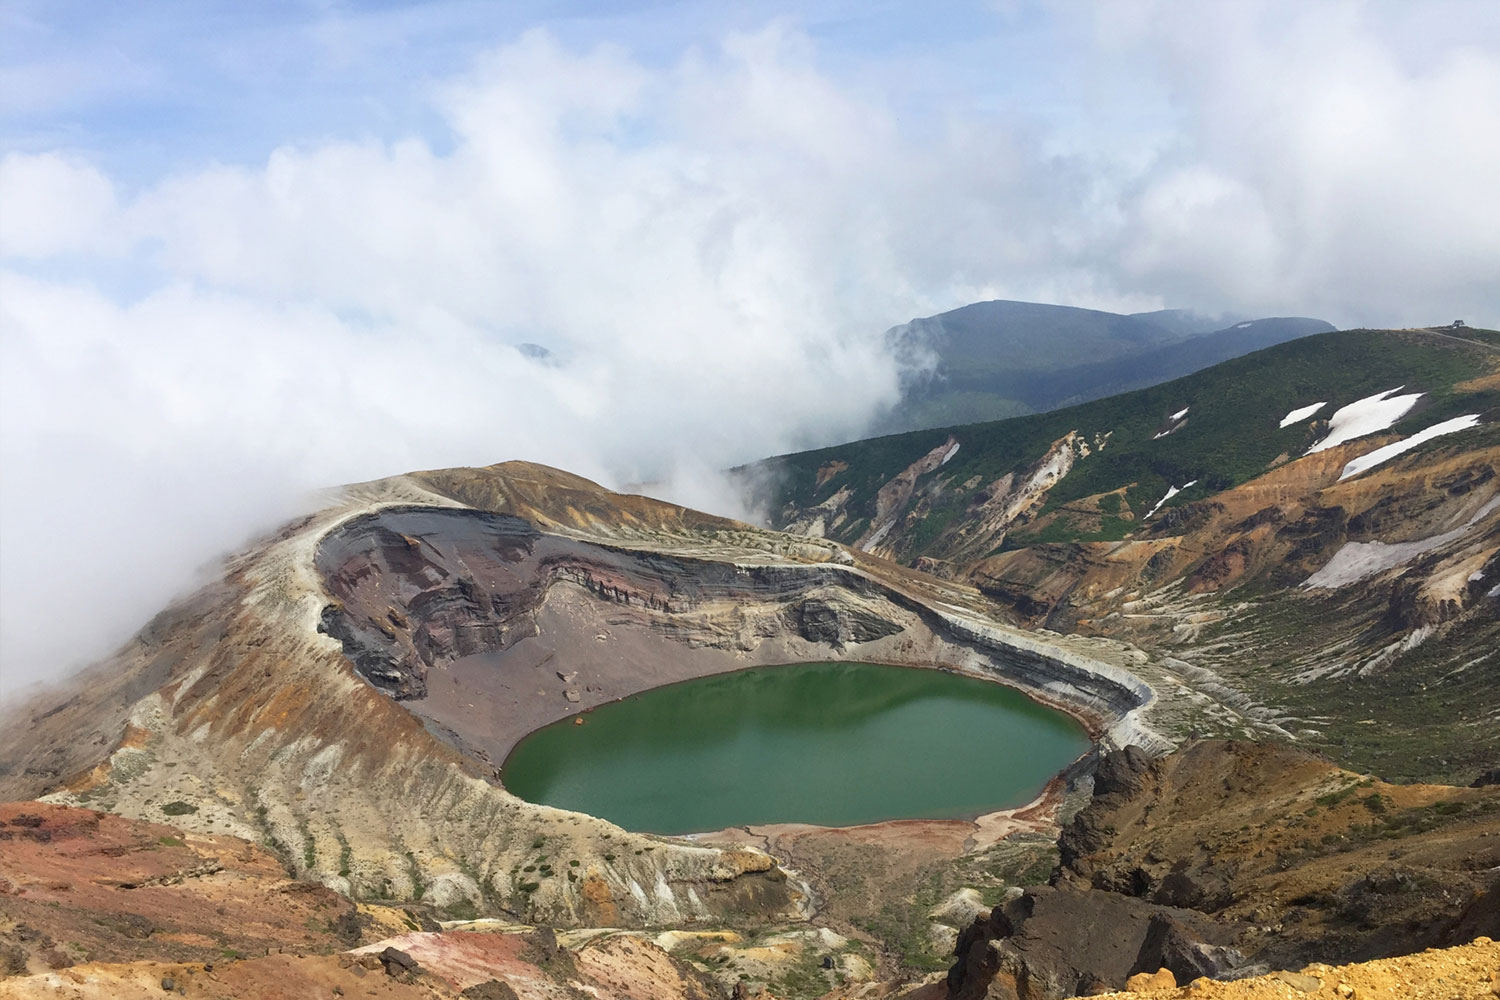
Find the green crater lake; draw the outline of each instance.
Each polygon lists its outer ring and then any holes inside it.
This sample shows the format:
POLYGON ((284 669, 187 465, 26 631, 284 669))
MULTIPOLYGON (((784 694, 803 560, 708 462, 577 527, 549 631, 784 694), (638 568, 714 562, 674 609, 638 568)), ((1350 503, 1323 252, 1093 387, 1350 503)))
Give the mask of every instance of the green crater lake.
POLYGON ((596 708, 577 726, 572 717, 536 731, 519 742, 502 767, 502 781, 511 792, 527 800, 603 817, 633 831, 681 834, 752 824, 792 822, 845 826, 899 818, 952 818, 1020 805, 1032 799, 1056 773, 1088 749, 1088 736, 1075 720, 996 683, 942 671, 855 663, 810 663, 743 670, 665 686, 596 708))

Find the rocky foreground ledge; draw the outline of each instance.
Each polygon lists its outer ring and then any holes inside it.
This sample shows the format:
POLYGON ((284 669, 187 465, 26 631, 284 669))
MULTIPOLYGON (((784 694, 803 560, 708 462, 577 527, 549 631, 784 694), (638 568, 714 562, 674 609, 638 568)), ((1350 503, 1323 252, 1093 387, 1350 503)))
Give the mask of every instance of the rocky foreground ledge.
POLYGON ((936 581, 830 542, 773 533, 645 498, 619 495, 554 469, 514 464, 402 476, 338 490, 316 511, 227 561, 222 577, 160 614, 111 660, 22 710, 0 734, 0 796, 84 806, 268 843, 293 873, 357 898, 419 901, 460 914, 492 914, 565 926, 649 926, 798 919, 810 910, 807 888, 754 846, 709 846, 632 834, 595 818, 524 803, 499 788, 494 767, 514 740, 541 723, 668 680, 761 664, 845 658, 967 670, 1012 684, 1083 719, 1101 744, 1169 748, 1174 726, 1159 696, 1165 669, 1119 643, 1032 635, 997 622, 977 592, 936 581))
MULTIPOLYGON (((277 853, 239 838, 40 802, 0 804, 0 997, 319 996, 542 1000, 584 992, 599 998, 842 1000, 1051 1000, 1129 986, 1135 995, 1182 998, 1480 997, 1493 989, 1500 897, 1500 787, 1391 786, 1283 746, 1203 740, 1157 760, 1131 749, 1102 759, 1091 801, 1064 829, 1061 860, 1046 883, 1011 887, 990 907, 966 888, 932 910, 932 928, 968 919, 947 973, 884 965, 864 944, 825 926, 789 925, 751 930, 744 924, 692 930, 552 929, 499 918, 439 922, 431 904, 351 900, 325 887, 289 877, 277 853), (1246 837, 1249 822, 1265 835, 1246 837)), ((862 831, 822 831, 824 840, 862 831)), ((900 881, 887 870, 885 895, 900 881)))

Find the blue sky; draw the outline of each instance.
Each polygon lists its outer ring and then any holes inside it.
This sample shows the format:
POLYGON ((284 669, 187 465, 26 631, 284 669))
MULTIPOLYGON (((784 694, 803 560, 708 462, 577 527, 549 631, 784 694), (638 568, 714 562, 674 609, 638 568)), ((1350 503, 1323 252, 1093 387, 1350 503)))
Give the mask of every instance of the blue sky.
POLYGON ((104 3, 0 1, 0 467, 0 689, 96 657, 145 619, 218 553, 307 505, 307 490, 417 469, 531 458, 617 485, 651 479, 670 498, 720 512, 745 513, 716 471, 761 456, 862 436, 928 357, 893 353, 883 333, 894 324, 985 298, 1014 298, 1126 311, 1185 306, 1218 315, 1313 315, 1347 327, 1500 322, 1500 5, 1488 0, 1135 0, 921 4, 881 3, 104 3), (64 640, 35 624, 81 602, 97 611, 64 640), (544 363, 517 348, 529 341, 554 350, 544 363))
POLYGON ((136 181, 185 164, 260 157, 278 145, 342 135, 417 133, 440 145, 446 132, 427 104, 426 93, 486 50, 542 26, 568 46, 621 45, 646 64, 669 65, 694 46, 713 47, 726 32, 757 30, 773 20, 793 25, 817 46, 822 63, 853 78, 881 76, 880 85, 916 124, 938 104, 960 101, 974 108, 1036 107, 1062 86, 1067 55, 1055 22, 1032 4, 1004 12, 989 4, 948 3, 940 16, 913 4, 833 3, 799 8, 770 3, 556 3, 520 2, 345 3, 221 2, 108 5, 38 0, 7 4, 3 22, 5 146, 12 149, 77 148, 136 181))

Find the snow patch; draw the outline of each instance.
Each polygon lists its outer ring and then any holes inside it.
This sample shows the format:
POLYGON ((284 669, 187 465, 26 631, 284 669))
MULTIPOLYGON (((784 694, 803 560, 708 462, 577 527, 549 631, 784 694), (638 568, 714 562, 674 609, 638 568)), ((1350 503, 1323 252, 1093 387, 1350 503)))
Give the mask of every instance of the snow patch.
POLYGON ((1247 321, 1235 325, 1234 329, 1244 329, 1249 327, 1253 324, 1247 321))
POLYGON ((1426 552, 1459 538, 1477 522, 1500 506, 1500 496, 1490 500, 1465 524, 1450 531, 1414 541, 1388 544, 1380 541, 1345 543, 1330 561, 1301 584, 1306 589, 1332 589, 1357 582, 1405 563, 1426 552))
POLYGON ((958 452, 960 448, 960 443, 955 440, 943 455, 939 463, 939 467, 947 464, 958 452))
POLYGON ((1159 432, 1153 435, 1153 440, 1159 439, 1175 432, 1183 426, 1182 420, 1188 413, 1191 407, 1185 407, 1180 410, 1172 414, 1167 418, 1171 426, 1167 429, 1159 432))
POLYGON ((1152 516, 1168 501, 1173 497, 1190 487, 1196 484, 1198 480, 1195 479, 1186 483, 1180 488, 1174 486, 1170 486, 1167 492, 1145 516, 1143 520, 1152 516))
POLYGON ((1477 414, 1468 414, 1435 424, 1405 439, 1376 449, 1347 463, 1339 477, 1341 481, 1364 472, 1387 461, 1432 439, 1476 426, 1480 423, 1477 414))
POLYGON ((1284 428, 1302 421, 1310 417, 1327 404, 1327 400, 1291 410, 1280 422, 1278 428, 1284 428))
POLYGON ((1395 396, 1404 385, 1353 402, 1339 409, 1331 416, 1329 433, 1307 450, 1306 455, 1325 450, 1354 439, 1386 429, 1406 414, 1424 393, 1417 393, 1395 396))

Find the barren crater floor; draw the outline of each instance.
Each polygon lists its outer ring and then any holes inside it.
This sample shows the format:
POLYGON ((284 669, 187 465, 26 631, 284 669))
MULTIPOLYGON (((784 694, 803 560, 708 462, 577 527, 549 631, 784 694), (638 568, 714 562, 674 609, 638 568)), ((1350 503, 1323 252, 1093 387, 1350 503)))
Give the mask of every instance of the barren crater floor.
POLYGON ((531 801, 589 813, 641 832, 681 833, 752 824, 794 822, 843 827, 889 819, 955 817, 1019 805, 1033 798, 1053 775, 1089 748, 1087 734, 1076 721, 999 684, 944 672, 862 663, 805 663, 739 671, 661 687, 550 725, 521 740, 504 765, 503 780, 510 791, 531 801))

